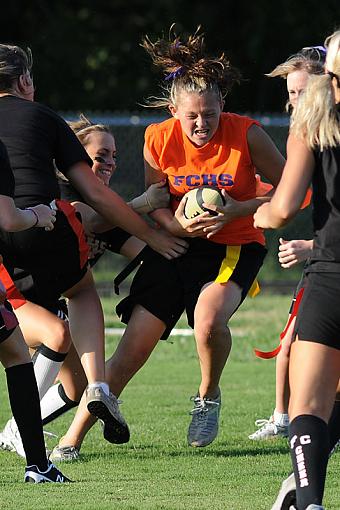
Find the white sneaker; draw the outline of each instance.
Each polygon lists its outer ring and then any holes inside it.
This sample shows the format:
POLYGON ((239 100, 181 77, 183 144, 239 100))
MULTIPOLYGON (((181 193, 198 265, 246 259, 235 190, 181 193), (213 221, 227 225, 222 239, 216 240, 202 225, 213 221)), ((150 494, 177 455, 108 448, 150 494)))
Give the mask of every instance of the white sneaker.
POLYGON ((295 480, 294 473, 291 473, 282 483, 279 493, 275 502, 271 510, 294 510, 296 502, 296 484, 295 480))
POLYGON ((13 416, 6 424, 2 432, 0 432, 0 449, 15 452, 21 457, 26 458, 25 452, 23 446, 20 434, 16 423, 13 416))
POLYGON ((219 424, 219 417, 221 405, 221 393, 214 399, 209 398, 191 397, 194 402, 194 407, 190 413, 192 415, 192 419, 188 429, 187 441, 190 446, 197 447, 203 447, 208 445, 213 442, 217 435, 219 424))
POLYGON ((254 440, 263 440, 272 439, 278 437, 288 437, 288 425, 284 425, 280 424, 274 422, 274 418, 272 415, 269 420, 265 419, 256 420, 255 425, 260 428, 252 434, 248 436, 249 439, 254 440))

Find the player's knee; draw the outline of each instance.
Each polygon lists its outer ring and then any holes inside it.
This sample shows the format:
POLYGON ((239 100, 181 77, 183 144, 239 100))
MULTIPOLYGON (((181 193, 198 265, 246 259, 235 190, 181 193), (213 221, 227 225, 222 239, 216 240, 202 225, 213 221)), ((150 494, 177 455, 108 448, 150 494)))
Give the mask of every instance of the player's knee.
POLYGON ((72 341, 68 323, 61 320, 59 320, 54 323, 52 332, 51 340, 44 342, 48 347, 57 352, 65 353, 69 351, 72 341))
POLYGON ((206 317, 202 317, 197 320, 195 318, 195 326, 194 328, 196 340, 201 343, 210 344, 219 339, 230 338, 230 332, 225 320, 220 320, 216 318, 207 316, 206 317))

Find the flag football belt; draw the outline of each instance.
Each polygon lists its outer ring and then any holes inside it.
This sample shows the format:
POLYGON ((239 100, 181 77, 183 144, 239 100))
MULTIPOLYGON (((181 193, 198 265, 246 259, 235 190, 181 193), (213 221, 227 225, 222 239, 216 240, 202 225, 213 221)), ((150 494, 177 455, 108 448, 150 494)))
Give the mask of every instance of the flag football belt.
POLYGON ((256 356, 263 359, 270 359, 276 357, 280 351, 282 346, 282 342, 292 322, 296 317, 303 294, 305 288, 301 288, 298 293, 296 297, 294 305, 292 309, 291 314, 285 328, 280 335, 280 343, 274 350, 267 352, 262 351, 255 349, 254 350, 256 356))

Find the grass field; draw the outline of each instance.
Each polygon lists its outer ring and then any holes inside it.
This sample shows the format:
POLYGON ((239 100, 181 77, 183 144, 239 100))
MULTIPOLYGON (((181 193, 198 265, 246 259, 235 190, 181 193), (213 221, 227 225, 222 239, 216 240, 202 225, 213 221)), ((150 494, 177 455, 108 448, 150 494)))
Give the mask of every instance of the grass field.
MULTIPOLYGON (((149 362, 130 384, 123 394, 122 411, 131 427, 131 440, 127 445, 115 446, 105 442, 98 424, 89 432, 82 449, 80 462, 63 465, 63 472, 76 482, 66 486, 46 485, 36 486, 22 483, 24 466, 23 460, 13 453, 0 452, 0 509, 48 509, 182 510, 186 509, 209 510, 270 510, 283 477, 289 472, 290 462, 286 440, 282 439, 269 442, 253 442, 247 439, 248 434, 254 431, 254 419, 268 417, 274 405, 274 362, 254 359, 252 347, 267 349, 275 345, 286 318, 290 296, 262 295, 244 303, 231 323, 234 340, 232 354, 224 373, 221 386, 223 402, 220 433, 214 444, 202 449, 193 449, 186 446, 186 433, 190 418, 187 412, 192 408, 188 398, 195 393, 199 380, 199 373, 193 337, 173 337, 170 342, 160 342, 149 362)), ((328 510, 340 510, 340 452, 331 458, 324 504, 328 510)), ((5 423, 9 413, 4 374, 2 372, 1 397, 1 426, 5 423)), ((60 436, 71 421, 72 412, 46 427, 60 436)), ((112 300, 104 299, 107 326, 121 326, 114 318, 112 300)), ((107 353, 111 353, 119 338, 108 337, 107 353)), ((187 327, 183 319, 179 326, 187 327)))

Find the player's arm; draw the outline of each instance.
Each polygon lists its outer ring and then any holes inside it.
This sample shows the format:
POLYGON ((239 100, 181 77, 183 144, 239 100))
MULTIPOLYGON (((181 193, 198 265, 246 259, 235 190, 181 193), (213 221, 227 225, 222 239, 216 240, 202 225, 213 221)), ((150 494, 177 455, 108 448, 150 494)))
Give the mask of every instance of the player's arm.
POLYGON ((305 261, 311 256, 313 248, 313 239, 309 240, 294 240, 288 241, 281 238, 279 240, 279 249, 278 256, 279 262, 282 268, 289 269, 297 264, 305 261))
POLYGON ((147 188, 145 192, 138 196, 132 199, 128 204, 133 210, 139 214, 146 214, 150 213, 156 209, 163 208, 167 208, 169 204, 170 197, 166 180, 162 180, 162 181, 151 184, 147 188))
POLYGON ((95 176, 86 162, 81 161, 71 166, 67 174, 70 181, 88 204, 107 220, 109 224, 118 226, 147 243, 153 249, 169 259, 182 255, 182 240, 168 235, 163 232, 156 230, 149 225, 137 214, 131 209, 119 195, 109 188, 103 185, 95 176))
POLYGON ((49 230, 53 230, 53 224, 55 221, 56 212, 44 204, 25 209, 20 209, 16 207, 13 199, 6 195, 0 195, 0 207, 1 211, 0 220, 0 228, 6 231, 13 232, 25 230, 34 227, 44 227, 49 230))
MULTIPOLYGON (((213 220, 209 214, 210 213, 205 213, 192 220, 187 220, 184 215, 184 210, 185 198, 183 197, 174 216, 170 208, 160 208, 150 213, 150 217, 157 223, 169 232, 176 236, 185 237, 205 237, 204 229, 206 226, 216 222, 215 217, 213 220)), ((144 146, 144 154, 145 182, 147 187, 155 183, 161 182, 164 178, 164 175, 161 170, 157 166, 150 152, 146 146, 144 146)))
POLYGON ((312 152, 306 145, 304 141, 289 134, 287 145, 287 161, 281 179, 270 203, 264 204, 258 209, 254 216, 254 226, 264 228, 278 228, 289 222, 296 214, 300 208, 312 179, 315 163, 314 157, 312 152))
MULTIPOLYGON (((279 182, 285 162, 283 157, 265 131, 255 124, 248 129, 247 136, 248 148, 252 162, 261 174, 266 177, 275 188, 279 182)), ((206 229, 209 238, 226 224, 237 218, 252 215, 257 209, 262 204, 270 201, 274 191, 272 190, 262 196, 257 196, 252 199, 244 201, 237 201, 230 197, 225 190, 221 190, 225 200, 225 205, 222 207, 213 206, 210 208, 221 214, 219 223, 206 229)))

